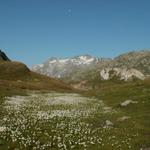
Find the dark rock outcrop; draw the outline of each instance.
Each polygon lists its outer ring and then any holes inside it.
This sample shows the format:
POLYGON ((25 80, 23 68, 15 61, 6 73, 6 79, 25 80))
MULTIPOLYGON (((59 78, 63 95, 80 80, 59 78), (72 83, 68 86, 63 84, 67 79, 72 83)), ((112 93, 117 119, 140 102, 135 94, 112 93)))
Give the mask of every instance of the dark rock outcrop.
POLYGON ((0 51, 0 61, 10 61, 10 60, 5 53, 1 50, 0 51))

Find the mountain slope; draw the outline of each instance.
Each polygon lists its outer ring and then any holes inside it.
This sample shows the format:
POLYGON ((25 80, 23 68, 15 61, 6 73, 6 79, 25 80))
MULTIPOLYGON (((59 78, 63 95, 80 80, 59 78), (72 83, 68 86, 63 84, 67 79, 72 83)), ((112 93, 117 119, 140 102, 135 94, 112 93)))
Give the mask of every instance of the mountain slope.
POLYGON ((22 63, 18 62, 6 61, 2 61, 4 62, 0 62, 0 79, 11 79, 13 80, 18 79, 24 76, 29 74, 30 71, 27 67, 27 66, 22 63))
POLYGON ((113 62, 113 66, 118 67, 126 66, 128 68, 134 68, 138 70, 147 75, 149 75, 150 73, 150 50, 143 50, 141 51, 135 52, 131 52, 124 54, 121 55, 115 58, 113 62))
MULTIPOLYGON (((71 90, 71 88, 67 85, 61 81, 56 79, 51 78, 46 76, 35 73, 31 71, 30 70, 25 64, 18 62, 10 61, 9 59, 2 59, 0 62, 0 90, 5 89, 11 90, 14 89, 26 89, 41 90, 45 90, 43 89, 50 90, 71 90)), ((5 54, 5 53, 3 51, 2 53, 5 54)), ((8 58, 6 55, 6 58, 8 58)))

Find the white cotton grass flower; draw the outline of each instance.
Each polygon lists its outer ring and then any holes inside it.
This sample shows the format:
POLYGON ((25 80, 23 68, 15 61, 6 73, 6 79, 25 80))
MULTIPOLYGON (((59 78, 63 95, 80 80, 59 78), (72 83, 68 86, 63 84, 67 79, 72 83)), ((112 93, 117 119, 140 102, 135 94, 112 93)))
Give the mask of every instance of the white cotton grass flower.
POLYGON ((6 127, 4 126, 0 126, 0 132, 2 132, 6 131, 6 127))

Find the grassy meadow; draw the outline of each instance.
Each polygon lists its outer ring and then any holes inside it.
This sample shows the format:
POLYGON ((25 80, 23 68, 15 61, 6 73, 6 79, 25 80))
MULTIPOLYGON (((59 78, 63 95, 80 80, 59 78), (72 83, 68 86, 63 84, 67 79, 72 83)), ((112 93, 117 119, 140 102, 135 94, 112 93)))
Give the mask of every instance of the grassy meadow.
POLYGON ((95 150, 103 149, 101 150, 129 150, 127 149, 136 150, 150 147, 150 105, 149 101, 150 95, 150 83, 148 79, 144 81, 128 82, 127 83, 119 82, 101 82, 97 88, 89 91, 67 92, 51 92, 55 90, 43 91, 34 91, 16 88, 8 89, 10 88, 2 88, 0 93, 1 97, 0 130, 0 149, 37 149, 68 150, 72 149, 95 150), (121 103, 127 100, 131 100, 136 103, 129 104, 126 106, 121 106, 121 103))

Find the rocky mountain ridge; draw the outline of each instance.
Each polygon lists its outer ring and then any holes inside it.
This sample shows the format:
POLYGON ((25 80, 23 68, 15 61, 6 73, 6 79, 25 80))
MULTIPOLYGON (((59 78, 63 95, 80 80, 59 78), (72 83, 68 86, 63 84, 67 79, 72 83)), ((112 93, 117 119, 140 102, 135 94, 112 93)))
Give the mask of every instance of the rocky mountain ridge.
POLYGON ((42 64, 33 66, 32 69, 33 71, 49 76, 58 78, 62 78, 67 76, 73 73, 73 72, 77 72, 83 69, 85 70, 90 67, 91 68, 96 65, 99 61, 104 61, 98 58, 93 57, 89 55, 81 55, 83 56, 78 56, 70 58, 60 58, 53 57, 49 59, 45 62, 42 64))
POLYGON ((79 81, 88 79, 93 78, 99 78, 103 80, 108 80, 112 79, 117 78, 120 80, 125 80, 123 81, 131 80, 135 78, 143 80, 146 76, 150 75, 150 50, 143 50, 141 51, 125 53, 113 59, 100 58, 96 58, 89 55, 78 56, 76 57, 63 59, 55 58, 51 58, 44 63, 42 64, 33 66, 32 69, 34 71, 45 75, 54 77, 59 78, 63 78, 74 81, 79 81))

